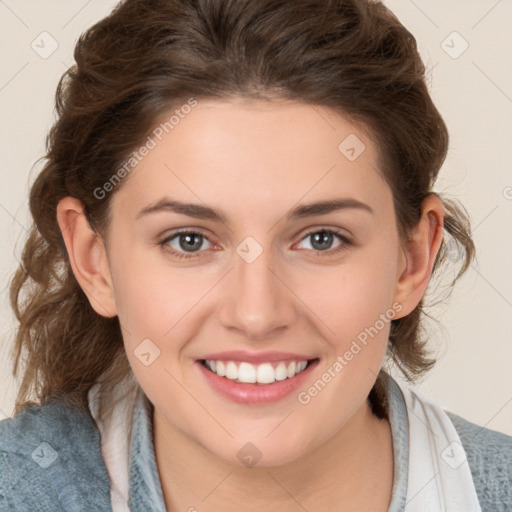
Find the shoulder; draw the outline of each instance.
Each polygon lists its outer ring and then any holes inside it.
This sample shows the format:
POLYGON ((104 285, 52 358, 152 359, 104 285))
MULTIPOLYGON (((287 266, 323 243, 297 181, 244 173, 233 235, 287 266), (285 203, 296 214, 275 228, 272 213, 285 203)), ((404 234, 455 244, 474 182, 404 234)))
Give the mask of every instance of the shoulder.
POLYGON ((505 510, 512 510, 512 437, 500 432, 477 425, 453 413, 446 411, 457 431, 466 454, 476 489, 483 512, 505 510))
POLYGON ((110 501, 110 483, 101 453, 99 434, 94 422, 87 411, 53 400, 41 406, 29 405, 25 410, 14 417, 0 421, 0 510, 40 511, 111 510, 110 501))

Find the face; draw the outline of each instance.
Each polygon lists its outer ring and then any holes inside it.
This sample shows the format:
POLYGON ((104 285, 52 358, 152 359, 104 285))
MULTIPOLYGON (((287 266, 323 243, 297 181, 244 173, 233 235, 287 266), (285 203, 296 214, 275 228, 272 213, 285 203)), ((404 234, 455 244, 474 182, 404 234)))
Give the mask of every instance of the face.
POLYGON ((242 464, 239 450, 251 450, 246 443, 252 443, 263 456, 262 463, 273 465, 293 461, 325 442, 368 407, 366 400, 383 362, 391 319, 402 317, 395 290, 405 262, 399 242, 390 188, 379 173, 376 146, 364 132, 332 110, 303 104, 202 100, 151 149, 112 198, 107 250, 115 303, 130 364, 139 383, 155 407, 160 423, 229 463, 242 464), (308 204, 340 201, 337 208, 304 208, 308 204), (213 369, 228 376, 218 376, 205 366, 204 360, 213 360, 213 369), (176 210, 174 202, 194 204, 198 207, 176 210))

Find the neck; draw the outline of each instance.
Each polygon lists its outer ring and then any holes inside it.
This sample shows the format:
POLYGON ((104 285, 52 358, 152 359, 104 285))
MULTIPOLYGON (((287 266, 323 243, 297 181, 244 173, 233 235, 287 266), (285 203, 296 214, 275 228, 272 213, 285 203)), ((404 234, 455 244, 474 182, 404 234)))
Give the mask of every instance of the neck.
POLYGON ((366 400, 348 422, 323 445, 288 464, 270 467, 251 467, 235 466, 216 456, 173 427, 154 410, 154 436, 155 454, 167 511, 189 510, 214 511, 244 510, 248 512, 264 510, 296 511, 302 509, 320 511, 332 510, 334 505, 342 504, 345 510, 358 510, 387 511, 391 497, 393 478, 393 459, 391 429, 387 419, 378 419, 371 411, 366 400))

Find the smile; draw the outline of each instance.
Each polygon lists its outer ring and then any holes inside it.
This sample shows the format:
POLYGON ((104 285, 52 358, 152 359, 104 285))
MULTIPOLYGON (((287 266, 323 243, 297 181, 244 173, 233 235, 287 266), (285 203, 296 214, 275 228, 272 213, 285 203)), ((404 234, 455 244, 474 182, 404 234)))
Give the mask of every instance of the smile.
POLYGON ((256 365, 248 362, 211 360, 207 359, 200 362, 209 370, 219 376, 239 383, 258 384, 271 384, 277 381, 281 381, 292 378, 304 371, 311 361, 304 360, 300 361, 282 362, 267 362, 256 365))
POLYGON ((243 360, 217 359, 210 358, 197 360, 195 366, 203 378, 203 382, 215 393, 228 400, 247 405, 263 405, 275 403, 290 397, 306 385, 306 380, 310 378, 311 374, 319 364, 319 358, 309 359, 288 358, 284 361, 272 361, 272 357, 266 360, 260 358, 252 363, 243 360))

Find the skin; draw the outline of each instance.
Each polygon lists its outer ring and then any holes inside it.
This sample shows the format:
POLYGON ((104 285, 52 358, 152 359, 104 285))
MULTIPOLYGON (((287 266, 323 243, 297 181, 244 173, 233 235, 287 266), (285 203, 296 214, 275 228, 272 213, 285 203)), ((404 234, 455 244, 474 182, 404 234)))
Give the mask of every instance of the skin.
MULTIPOLYGON (((272 405, 237 404, 215 393, 199 374, 195 360, 209 353, 233 349, 291 351, 321 359, 300 392, 306 390, 345 352, 356 337, 390 308, 397 319, 413 311, 425 292, 442 237, 443 205, 433 194, 423 201, 421 220, 407 243, 400 245, 390 189, 378 171, 377 148, 365 131, 330 109, 283 101, 238 101, 202 100, 138 165, 112 197, 110 226, 106 240, 94 235, 86 221, 80 201, 67 196, 58 204, 58 217, 74 273, 96 311, 102 316, 119 316, 127 355, 138 382, 154 406, 154 447, 167 510, 233 511, 238 510, 331 511, 336 509, 386 511, 390 502, 393 477, 392 439, 389 423, 372 415, 366 399, 383 364, 390 322, 305 406, 298 402, 296 393, 272 405), (217 208, 226 214, 227 223, 196 219, 166 210, 136 218, 141 209, 165 197, 217 208), (373 213, 353 208, 288 222, 284 216, 296 205, 342 197, 358 199, 371 207, 373 213), (158 244, 181 228, 207 236, 193 258, 180 260, 158 244), (310 233, 334 228, 354 242, 336 254, 332 252, 344 242, 333 235, 331 246, 318 250, 310 233), (355 134, 367 147, 355 161, 349 161, 337 147, 350 134, 355 134), (235 251, 247 236, 252 236, 264 252, 250 264, 235 251), (133 352, 148 337, 161 353, 149 366, 143 365, 133 352), (247 442, 254 444, 263 455, 254 467, 245 467, 236 454, 247 442)), ((166 246, 188 255, 177 237, 166 246)))

